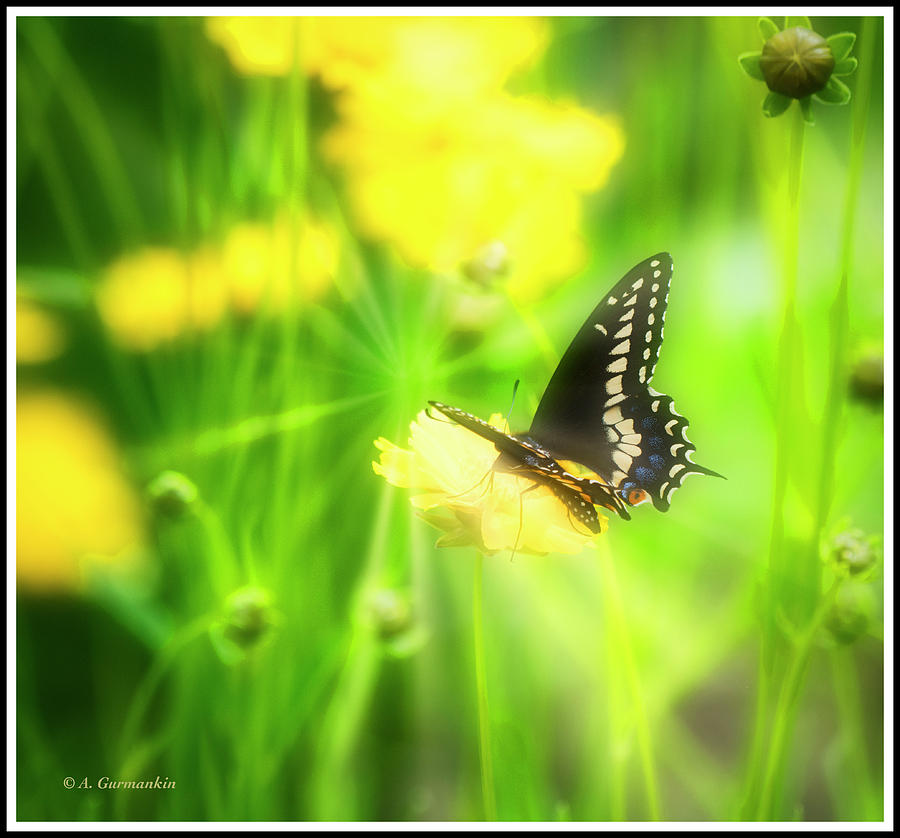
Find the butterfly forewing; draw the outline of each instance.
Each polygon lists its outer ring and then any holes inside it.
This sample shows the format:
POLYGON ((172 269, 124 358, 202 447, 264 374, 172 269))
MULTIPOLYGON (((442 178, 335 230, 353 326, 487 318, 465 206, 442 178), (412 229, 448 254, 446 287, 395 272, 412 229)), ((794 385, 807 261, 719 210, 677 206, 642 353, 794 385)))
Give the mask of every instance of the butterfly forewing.
POLYGON ((633 434, 628 419, 620 419, 616 408, 635 395, 645 391, 659 357, 672 265, 668 253, 659 253, 636 266, 607 293, 585 322, 564 354, 545 391, 532 422, 529 435, 559 455, 568 457, 607 475, 617 468, 612 456, 617 444, 634 445, 633 434))
POLYGON ((631 504, 648 497, 660 511, 668 509, 671 493, 680 486, 687 473, 713 473, 687 459, 694 448, 683 434, 688 422, 672 409, 672 399, 648 388, 660 355, 673 263, 668 253, 661 252, 639 263, 608 292, 592 312, 564 354, 540 402, 527 436, 559 458, 574 460, 590 468, 626 495, 633 490, 631 504))

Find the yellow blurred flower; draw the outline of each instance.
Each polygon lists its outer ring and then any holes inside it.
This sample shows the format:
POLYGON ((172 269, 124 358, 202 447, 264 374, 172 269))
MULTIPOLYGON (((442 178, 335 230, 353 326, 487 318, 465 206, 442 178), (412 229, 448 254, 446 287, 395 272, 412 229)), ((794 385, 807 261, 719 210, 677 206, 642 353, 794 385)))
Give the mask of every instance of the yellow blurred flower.
POLYGON ((116 338, 124 345, 134 349, 149 350, 184 333, 189 321, 188 284, 188 268, 185 258, 176 250, 168 248, 147 248, 119 259, 109 267, 98 290, 98 305, 101 316, 116 338))
POLYGON ((409 264, 433 271, 483 275, 477 263, 487 249, 500 242, 508 256, 503 282, 519 303, 540 297, 550 285, 574 273, 584 262, 581 197, 601 187, 625 149, 619 120, 570 105, 512 96, 502 91, 512 74, 541 58, 550 32, 545 20, 523 17, 379 17, 210 18, 206 25, 209 38, 223 45, 236 68, 242 73, 283 75, 298 67, 338 93, 339 124, 324 138, 324 154, 347 170, 349 195, 361 234, 391 243, 409 264))
POLYGON ((339 239, 332 226, 306 215, 293 224, 288 213, 282 213, 270 224, 252 222, 236 225, 228 234, 223 245, 222 260, 234 308, 240 312, 248 312, 262 305, 281 309, 291 302, 307 302, 319 298, 334 280, 339 260, 339 239))
POLYGON ((301 54, 299 47, 300 29, 299 18, 261 17, 209 17, 205 22, 207 37, 224 48, 231 62, 239 72, 248 75, 284 75, 290 72, 295 65, 295 58, 301 54))
POLYGON ((324 84, 331 88, 413 85, 433 99, 472 94, 501 86, 512 72, 529 63, 544 49, 547 35, 545 22, 534 18, 442 17, 238 17, 208 17, 205 28, 209 39, 223 47, 237 71, 247 75, 288 75, 297 65, 307 74, 320 76, 324 84))
POLYGON ((272 223, 242 222, 230 230, 221 246, 205 244, 186 255, 172 248, 147 248, 121 258, 108 268, 98 287, 97 298, 101 318, 121 345, 144 352, 189 333, 205 332, 219 323, 230 308, 242 315, 261 309, 281 310, 291 303, 309 302, 320 297, 335 279, 339 258, 338 235, 330 225, 303 212, 293 224, 289 213, 283 212, 272 223))
MULTIPOLYGON (((517 551, 531 553, 577 553, 592 541, 592 536, 576 530, 563 503, 545 486, 534 488, 533 481, 506 473, 491 471, 498 454, 493 444, 459 425, 431 418, 422 410, 410 427, 409 449, 400 448, 383 437, 375 441, 381 457, 373 463, 373 470, 395 486, 423 490, 423 494, 412 496, 411 502, 427 521, 445 532, 438 542, 439 546, 473 545, 488 552, 515 548, 518 535, 517 551)), ((489 421, 496 427, 501 427, 504 419, 497 413, 489 421)), ((608 527, 608 519, 600 513, 598 517, 602 532, 608 527)))
POLYGON ((51 360, 59 355, 63 348, 65 341, 64 332, 57 319, 27 299, 17 295, 16 304, 16 363, 38 363, 51 360))
POLYGON ((104 426, 89 409, 62 393, 46 390, 20 394, 16 406, 16 494, 17 582, 24 587, 41 591, 74 589, 80 584, 83 561, 117 562, 142 542, 142 528, 139 501, 122 473, 119 455, 104 426))
POLYGON ((550 284, 573 273, 583 262, 581 195, 601 187, 624 152, 624 138, 617 119, 596 115, 575 106, 499 94, 466 103, 424 120, 414 104, 393 96, 383 99, 349 96, 342 101, 342 122, 324 139, 325 154, 348 169, 350 193, 362 233, 392 242, 409 263, 436 271, 452 271, 468 265, 494 241, 504 245, 508 262, 506 281, 511 294, 521 302, 540 296, 550 284))

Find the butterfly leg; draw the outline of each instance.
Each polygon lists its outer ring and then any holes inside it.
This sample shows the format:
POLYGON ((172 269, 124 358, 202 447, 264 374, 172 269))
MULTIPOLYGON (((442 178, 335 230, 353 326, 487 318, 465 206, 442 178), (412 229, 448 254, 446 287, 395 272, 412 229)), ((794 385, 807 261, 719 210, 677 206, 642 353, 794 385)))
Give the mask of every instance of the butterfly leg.
POLYGON ((520 512, 518 529, 512 552, 511 551, 510 561, 513 561, 522 532, 524 520, 524 503, 523 499, 525 494, 541 487, 541 484, 537 483, 533 483, 530 487, 519 493, 519 512, 520 512))

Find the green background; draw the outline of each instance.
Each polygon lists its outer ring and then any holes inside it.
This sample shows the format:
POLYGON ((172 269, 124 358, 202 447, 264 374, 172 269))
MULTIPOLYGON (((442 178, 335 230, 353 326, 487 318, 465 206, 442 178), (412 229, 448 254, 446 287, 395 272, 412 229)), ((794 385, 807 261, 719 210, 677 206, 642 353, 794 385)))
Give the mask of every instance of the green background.
MULTIPOLYGON (((17 817, 21 820, 480 820, 483 816, 472 626, 473 550, 433 548, 437 533, 414 516, 407 493, 372 473, 377 436, 405 445, 408 423, 433 398, 485 416, 507 410, 513 379, 522 381, 510 424, 525 428, 552 369, 520 315, 506 302, 488 330, 454 331, 449 315, 457 295, 477 293, 410 268, 348 227, 341 242, 360 286, 354 299, 330 296, 275 323, 226 324, 209 336, 139 356, 110 348, 90 304, 90 289, 109 260, 141 244, 193 245, 216 230, 279 205, 293 186, 281 163, 292 130, 309 135, 308 194, 327 213, 342 212, 341 179, 317 160, 314 140, 335 117, 328 92, 311 83, 305 114, 294 111, 290 79, 241 79, 195 19, 17 19, 16 241, 18 283, 63 318, 73 338, 62 358, 18 371, 18 388, 47 382, 91 397, 111 419, 136 487, 168 468, 189 476, 222 528, 216 538, 198 516, 152 522, 150 555, 160 572, 144 586, 97 586, 78 596, 19 594, 17 605, 17 817), (227 661, 205 631, 204 615, 221 613, 229 593, 250 583, 268 591, 278 620, 246 658, 227 661), (399 642, 372 624, 366 604, 376 588, 397 591, 412 607, 399 642), (157 776, 176 780, 175 791, 65 791, 62 778, 157 776), (204 447, 202 435, 224 431, 225 443, 204 447), (254 143, 272 143, 271 154, 253 154, 254 143), (258 435, 240 423, 261 416, 258 435)), ((831 339, 830 312, 838 287, 857 73, 845 80, 855 94, 850 107, 814 106, 817 125, 807 129, 801 187, 794 389, 778 395, 786 198, 769 195, 769 176, 786 168, 795 109, 772 121, 760 113, 765 86, 743 75, 736 55, 761 48, 754 18, 555 18, 546 57, 512 86, 621 116, 627 146, 606 187, 585 199, 588 265, 529 308, 559 355, 601 295, 633 264, 662 249, 675 261, 665 346, 653 383, 690 419, 697 460, 729 478, 689 480, 665 516, 643 505, 628 523, 613 519, 597 553, 540 557, 502 553, 484 559, 484 643, 497 813, 504 820, 733 820, 742 818, 880 820, 883 816, 883 634, 877 613, 852 645, 815 631, 795 698, 777 703, 797 648, 775 610, 803 631, 826 587, 819 560, 806 558, 819 475, 831 339), (786 498, 782 572, 773 572, 769 554, 777 438, 796 454, 786 498), (781 723, 788 739, 775 762, 769 808, 753 805, 772 737, 781 723)), ((883 26, 871 26, 871 98, 848 278, 849 325, 842 366, 883 341, 883 26)), ((843 398, 834 456, 836 478, 826 532, 854 526, 877 536, 883 529, 883 417, 880 405, 843 398)), ((823 34, 862 29, 860 18, 821 18, 812 23, 823 34)))

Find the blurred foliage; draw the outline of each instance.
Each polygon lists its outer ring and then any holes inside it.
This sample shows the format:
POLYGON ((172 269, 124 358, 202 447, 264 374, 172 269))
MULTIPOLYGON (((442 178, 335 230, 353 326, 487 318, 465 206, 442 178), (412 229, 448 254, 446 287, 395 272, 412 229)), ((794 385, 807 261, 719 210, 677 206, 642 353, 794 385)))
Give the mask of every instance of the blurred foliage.
POLYGON ((16 17, 17 819, 22 820, 479 820, 485 816, 478 748, 489 745, 499 820, 879 820, 883 818, 883 588, 867 551, 883 532, 883 20, 839 17, 812 19, 821 37, 856 32, 850 106, 819 109, 805 139, 793 297, 784 286, 791 114, 767 121, 759 109, 766 90, 746 78, 736 57, 760 43, 756 19, 739 17, 229 19, 16 17), (481 739, 473 641, 473 547, 433 547, 437 532, 413 513, 406 493, 373 474, 374 440, 405 445, 411 421, 432 398, 487 416, 506 408, 513 380, 522 381, 509 424, 525 428, 562 350, 603 293, 634 264, 661 249, 675 258, 667 337, 654 381, 690 419, 699 459, 729 479, 688 481, 665 516, 645 505, 595 538, 596 550, 484 557, 481 665, 490 698, 487 737, 481 739), (175 789, 101 791, 95 780, 156 778, 175 780, 175 789), (876 355, 881 387, 859 384, 873 376, 855 363, 876 355), (835 556, 855 561, 865 553, 866 572, 852 575, 835 556), (89 778, 93 789, 64 789, 64 777, 89 778), (778 472, 775 452, 788 450, 791 468, 778 472), (785 300, 794 325, 783 341, 785 300))

